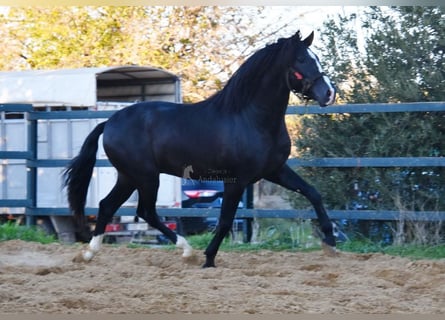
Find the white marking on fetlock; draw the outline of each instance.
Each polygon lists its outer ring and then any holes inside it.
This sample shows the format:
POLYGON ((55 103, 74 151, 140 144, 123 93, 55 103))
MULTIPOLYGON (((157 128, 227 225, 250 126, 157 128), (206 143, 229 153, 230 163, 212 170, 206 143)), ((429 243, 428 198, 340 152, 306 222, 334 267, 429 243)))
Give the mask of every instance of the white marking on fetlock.
POLYGON ((93 236, 89 244, 89 248, 95 253, 99 251, 101 247, 103 240, 104 236, 103 234, 101 235, 93 236))
POLYGON ((103 234, 101 235, 95 236, 91 239, 87 249, 83 251, 82 252, 82 256, 85 261, 90 261, 99 250, 100 250, 102 243, 104 235, 103 234))
POLYGON ((190 246, 185 238, 179 235, 177 235, 177 238, 176 247, 184 249, 183 250, 183 254, 181 255, 185 258, 191 257, 193 253, 193 248, 190 246))

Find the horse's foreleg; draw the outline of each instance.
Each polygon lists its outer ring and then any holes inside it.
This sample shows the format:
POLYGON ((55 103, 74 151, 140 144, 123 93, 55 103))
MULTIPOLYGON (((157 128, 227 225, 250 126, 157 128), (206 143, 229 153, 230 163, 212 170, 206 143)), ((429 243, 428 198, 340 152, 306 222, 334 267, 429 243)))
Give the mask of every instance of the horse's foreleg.
POLYGON ((226 183, 224 186, 224 190, 223 199, 219 221, 216 231, 215 235, 208 246, 205 251, 206 261, 202 268, 215 267, 215 258, 221 243, 232 227, 238 204, 242 196, 244 190, 244 186, 233 184, 226 183))
POLYGON ((310 201, 314 208, 324 236, 322 243, 324 251, 329 255, 335 255, 336 249, 335 251, 336 242, 334 234, 334 225, 330 220, 323 205, 321 196, 316 189, 305 181, 287 165, 284 165, 279 172, 274 175, 266 177, 266 179, 282 186, 292 191, 298 192, 304 196, 310 201))
POLYGON ((79 255, 74 258, 74 261, 90 261, 99 251, 101 247, 105 231, 106 226, 111 220, 114 214, 117 210, 131 195, 135 189, 131 184, 127 183, 125 178, 119 174, 116 184, 107 196, 100 201, 98 215, 96 225, 93 234, 93 236, 88 245, 79 255))

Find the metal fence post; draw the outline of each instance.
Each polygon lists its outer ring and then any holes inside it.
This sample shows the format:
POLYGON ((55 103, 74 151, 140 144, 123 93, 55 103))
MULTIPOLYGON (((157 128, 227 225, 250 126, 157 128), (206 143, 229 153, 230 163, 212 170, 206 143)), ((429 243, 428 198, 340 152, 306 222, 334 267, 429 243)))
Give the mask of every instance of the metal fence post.
POLYGON ((30 204, 25 210, 25 217, 27 226, 36 225, 35 217, 32 212, 37 206, 37 169, 35 165, 37 158, 37 120, 30 117, 32 110, 26 113, 27 127, 27 150, 30 155, 27 159, 26 163, 27 177, 27 199, 30 204))

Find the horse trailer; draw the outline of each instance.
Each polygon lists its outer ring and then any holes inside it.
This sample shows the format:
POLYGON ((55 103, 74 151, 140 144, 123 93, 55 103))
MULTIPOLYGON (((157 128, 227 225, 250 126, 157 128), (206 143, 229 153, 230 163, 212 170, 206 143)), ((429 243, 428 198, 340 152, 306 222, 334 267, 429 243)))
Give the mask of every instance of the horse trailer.
MULTIPOLYGON (((14 72, 0 72, 0 104, 31 104, 35 112, 50 113, 64 111, 89 112, 118 110, 133 103, 143 101, 164 101, 181 103, 180 78, 169 72, 157 68, 140 66, 113 67, 22 71, 14 72)), ((76 156, 85 138, 98 123, 107 119, 78 118, 52 119, 39 119, 37 123, 37 159, 71 159, 76 156)), ((68 207, 65 191, 62 187, 62 174, 64 167, 43 167, 37 167, 36 207, 56 208, 68 207)), ((27 168, 25 159, 12 159, 2 158, 0 165, 0 199, 24 199, 27 195, 27 168)), ((28 142, 26 113, 2 112, 0 108, 0 151, 21 151, 27 149, 28 142)), ((112 167, 95 167, 87 198, 86 207, 97 207, 99 202, 111 189, 115 182, 117 171, 112 167)), ((156 206, 167 208, 179 208, 181 204, 181 178, 163 174, 160 178, 160 186, 156 206)), ((134 217, 119 216, 120 221, 109 228, 110 233, 121 235, 148 230, 145 223, 133 223, 134 217), (123 228, 123 222, 129 223, 123 228)), ((60 234, 73 228, 67 224, 67 217, 57 215, 45 220, 45 224, 51 221, 53 229, 60 234)), ((0 214, 4 217, 16 219, 24 214, 24 208, 9 207, 0 205, 0 214)), ((135 192, 123 206, 136 208, 137 203, 137 195, 135 192)), ((97 159, 107 158, 100 142, 97 159)))

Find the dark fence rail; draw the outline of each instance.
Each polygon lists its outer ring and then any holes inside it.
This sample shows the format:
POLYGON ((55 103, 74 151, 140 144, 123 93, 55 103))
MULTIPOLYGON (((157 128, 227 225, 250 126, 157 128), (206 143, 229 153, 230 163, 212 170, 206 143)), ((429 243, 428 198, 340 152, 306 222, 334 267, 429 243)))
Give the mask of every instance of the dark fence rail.
MULTIPOLYGON (((36 206, 36 168, 41 167, 64 167, 70 161, 66 159, 37 159, 37 121, 53 119, 87 119, 108 118, 116 111, 56 111, 50 112, 34 111, 32 105, 20 104, 0 104, 0 113, 24 113, 28 124, 28 150, 20 151, 0 151, 0 159, 22 159, 26 161, 27 171, 27 199, 0 199, 0 207, 24 207, 27 217, 43 215, 70 215, 69 208, 44 208, 36 206)), ((416 167, 445 166, 445 157, 401 157, 371 158, 326 158, 304 159, 289 159, 288 164, 293 167, 416 167)), ((287 111, 287 115, 354 113, 401 112, 445 112, 445 102, 430 102, 428 103, 369 104, 340 105, 323 108, 315 106, 290 106, 287 111)), ((435 221, 445 221, 445 212, 441 211, 419 212, 405 212, 384 210, 380 211, 370 210, 330 210, 329 214, 332 219, 397 220, 403 218, 412 220, 435 221)), ((316 218, 313 210, 281 210, 259 209, 239 209, 236 217, 243 218, 261 217, 266 218, 282 218, 311 219, 316 218)), ((160 216, 204 216, 213 217, 219 214, 219 209, 200 209, 184 208, 180 209, 158 208, 160 216)), ((135 215, 135 208, 125 207, 118 210, 118 215, 135 215)), ((107 159, 97 159, 96 167, 104 167, 111 166, 107 159)), ((86 208, 86 214, 96 215, 97 208, 86 208)))
POLYGON ((287 163, 292 167, 302 166, 303 167, 375 167, 436 167, 434 166, 440 167, 445 166, 445 157, 395 157, 375 158, 367 157, 359 158, 361 157, 351 158, 336 158, 331 158, 300 159, 289 159, 287 163))

